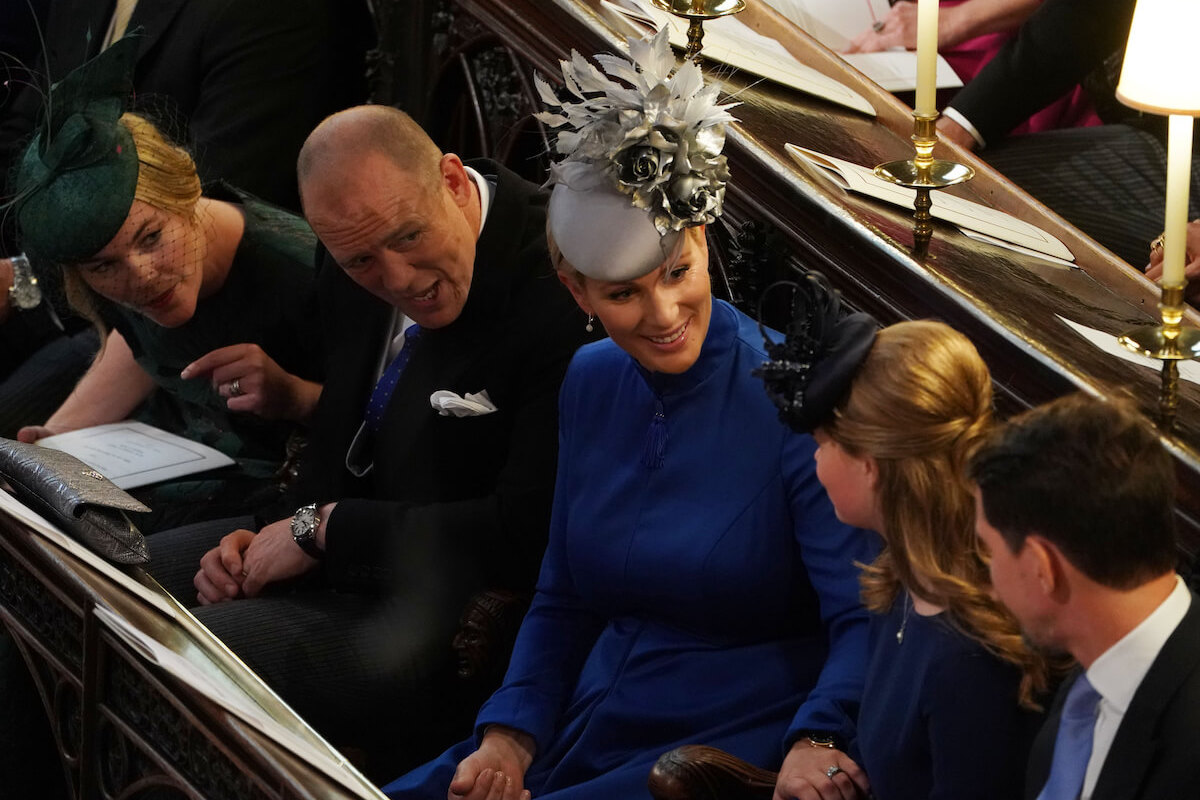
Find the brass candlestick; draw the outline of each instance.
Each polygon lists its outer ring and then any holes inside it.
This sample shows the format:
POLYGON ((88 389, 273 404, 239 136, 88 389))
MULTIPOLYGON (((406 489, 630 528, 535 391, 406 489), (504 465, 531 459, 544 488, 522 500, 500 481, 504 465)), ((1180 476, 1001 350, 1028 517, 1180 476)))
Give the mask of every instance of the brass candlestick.
POLYGON ((688 43, 685 52, 685 59, 698 60, 702 45, 704 21, 738 13, 746 8, 746 0, 652 0, 654 6, 673 15, 689 20, 688 43))
POLYGON ((1162 286, 1159 308, 1162 324, 1141 327, 1122 334, 1118 340, 1125 347, 1142 355, 1163 361, 1159 406, 1160 415, 1159 427, 1167 432, 1173 427, 1178 405, 1178 361, 1200 357, 1200 330, 1181 324, 1185 305, 1184 292, 1186 284, 1162 286))
POLYGON ((955 162, 932 158, 932 151, 937 142, 935 125, 938 115, 918 115, 914 113, 914 132, 911 138, 915 148, 914 159, 893 161, 878 166, 873 170, 877 176, 892 183, 916 190, 917 194, 914 205, 914 252, 922 258, 926 255, 932 235, 931 190, 946 188, 973 178, 975 173, 971 167, 955 162))

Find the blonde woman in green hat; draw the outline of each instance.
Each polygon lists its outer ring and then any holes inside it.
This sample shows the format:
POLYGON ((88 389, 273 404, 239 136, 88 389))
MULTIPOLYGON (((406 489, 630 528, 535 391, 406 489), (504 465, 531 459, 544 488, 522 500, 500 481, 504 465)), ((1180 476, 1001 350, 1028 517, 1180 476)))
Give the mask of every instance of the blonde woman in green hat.
POLYGON ((52 87, 45 125, 26 149, 18 171, 16 213, 22 244, 42 274, 60 267, 69 304, 103 331, 103 346, 94 364, 62 406, 41 425, 23 428, 17 436, 24 441, 122 419, 151 404, 151 422, 220 449, 239 464, 202 481, 183 481, 153 490, 148 504, 174 507, 156 526, 190 520, 194 503, 208 515, 234 512, 277 493, 277 475, 289 438, 312 411, 320 390, 319 356, 311 291, 315 238, 302 219, 220 184, 204 197, 193 159, 142 116, 124 112, 132 43, 126 39, 52 87))

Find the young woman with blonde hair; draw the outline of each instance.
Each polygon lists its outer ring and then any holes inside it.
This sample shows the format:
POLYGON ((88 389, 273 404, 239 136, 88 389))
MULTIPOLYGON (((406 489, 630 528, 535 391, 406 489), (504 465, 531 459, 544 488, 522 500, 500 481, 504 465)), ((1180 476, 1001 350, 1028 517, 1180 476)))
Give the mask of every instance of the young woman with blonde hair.
MULTIPOLYGON (((965 460, 993 419, 990 372, 966 337, 941 322, 910 321, 838 340, 836 321, 822 332, 810 327, 812 338, 832 346, 801 346, 807 337, 791 334, 783 347, 827 354, 810 365, 812 375, 833 376, 840 387, 824 402, 794 403, 809 387, 779 368, 784 352, 775 351, 776 371, 768 371, 768 390, 793 428, 815 431, 817 473, 842 521, 880 533, 886 547, 872 563, 862 565, 862 598, 872 615, 869 666, 858 723, 857 755, 830 751, 829 790, 870 791, 878 798, 1015 798, 1022 794, 1023 765, 1040 717, 1038 701, 1049 689, 1050 664, 1022 641, 1015 619, 991 597, 987 566, 976 545, 974 496, 964 473, 965 460), (851 344, 856 355, 842 357, 851 344)), ((821 278, 808 277, 800 293, 825 297, 831 292, 821 278)))

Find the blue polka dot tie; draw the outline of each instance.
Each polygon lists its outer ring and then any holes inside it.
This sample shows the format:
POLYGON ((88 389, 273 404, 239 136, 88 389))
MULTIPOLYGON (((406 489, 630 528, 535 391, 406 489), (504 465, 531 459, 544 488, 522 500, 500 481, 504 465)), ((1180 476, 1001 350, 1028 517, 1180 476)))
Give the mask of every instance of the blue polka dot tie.
POLYGON ((1100 696, 1082 673, 1071 687, 1065 700, 1057 734, 1049 778, 1038 796, 1038 800, 1076 800, 1080 796, 1092 750, 1096 714, 1100 696))
POLYGON ((391 396, 421 334, 420 325, 413 324, 405 329, 405 338, 401 349, 383 371, 373 391, 364 414, 364 420, 370 431, 377 432, 391 396))

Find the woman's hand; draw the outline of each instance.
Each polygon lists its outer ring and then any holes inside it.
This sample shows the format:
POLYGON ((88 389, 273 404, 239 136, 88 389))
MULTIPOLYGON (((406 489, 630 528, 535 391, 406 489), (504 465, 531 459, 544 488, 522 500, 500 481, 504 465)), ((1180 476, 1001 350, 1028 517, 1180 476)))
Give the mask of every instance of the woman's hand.
POLYGON ((916 48, 917 40, 917 4, 908 0, 901 0, 896 3, 876 26, 863 32, 853 40, 844 52, 849 53, 858 53, 875 52, 897 47, 911 50, 916 48))
POLYGON ((44 425, 35 425, 22 427, 17 433, 17 437, 18 441, 32 444, 43 438, 66 432, 71 429, 56 427, 52 427, 48 424, 44 425))
MULTIPOLYGON (((994 32, 1013 30, 1020 26, 1037 7, 1041 0, 968 0, 955 6, 940 7, 938 23, 938 50, 946 50, 972 38, 994 32)), ((917 3, 910 0, 901 0, 895 3, 879 24, 857 36, 846 49, 846 53, 873 52, 897 47, 915 51, 917 45, 917 3)))
POLYGON ((302 423, 310 418, 314 410, 321 391, 321 385, 300 378, 284 370, 256 344, 245 343, 225 347, 209 352, 186 367, 181 373, 182 379, 209 378, 219 395, 227 399, 227 407, 232 411, 253 413, 267 419, 285 419, 302 423))
POLYGON ((778 774, 773 800, 851 800, 868 797, 869 793, 869 783, 863 770, 843 752, 835 749, 813 746, 805 739, 801 739, 792 746, 778 774), (829 773, 834 766, 838 768, 831 777, 829 773))
POLYGON ((524 776, 533 759, 536 748, 533 738, 527 734, 512 728, 496 725, 488 728, 478 749, 459 764, 449 787, 448 800, 530 800, 531 793, 523 787, 524 776))
MULTIPOLYGON (((1185 276, 1188 282, 1186 293, 1187 301, 1195 305, 1200 299, 1200 218, 1188 223, 1187 229, 1184 262, 1185 260, 1185 276)), ((1161 280, 1163 267, 1164 249, 1158 239, 1151 246, 1149 263, 1145 270, 1146 277, 1156 282, 1161 280)))

